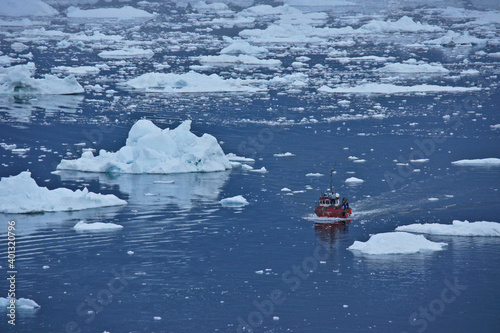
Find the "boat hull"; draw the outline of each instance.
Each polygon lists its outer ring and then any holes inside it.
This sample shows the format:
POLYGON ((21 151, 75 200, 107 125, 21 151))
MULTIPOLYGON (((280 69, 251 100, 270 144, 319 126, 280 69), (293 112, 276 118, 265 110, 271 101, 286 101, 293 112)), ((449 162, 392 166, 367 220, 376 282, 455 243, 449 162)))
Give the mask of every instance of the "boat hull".
POLYGON ((315 209, 315 214, 319 217, 341 218, 347 218, 351 216, 352 212, 351 208, 344 209, 342 206, 337 207, 329 206, 317 206, 315 209))

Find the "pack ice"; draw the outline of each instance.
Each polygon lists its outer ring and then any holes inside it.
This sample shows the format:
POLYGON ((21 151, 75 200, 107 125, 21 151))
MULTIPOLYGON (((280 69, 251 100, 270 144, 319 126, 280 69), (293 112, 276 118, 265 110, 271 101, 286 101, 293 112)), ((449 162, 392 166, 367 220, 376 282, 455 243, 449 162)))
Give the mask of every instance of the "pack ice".
POLYGON ((90 172, 149 174, 162 174, 196 172, 211 172, 231 169, 231 164, 213 135, 203 134, 200 138, 190 131, 191 125, 191 120, 186 120, 174 129, 161 129, 148 120, 143 119, 136 122, 130 130, 125 145, 116 152, 109 152, 101 149, 98 156, 94 156, 91 151, 84 152, 80 158, 73 160, 62 160, 56 169, 63 170, 76 170, 90 172))
POLYGON ((73 75, 68 76, 63 79, 61 79, 53 75, 46 74, 43 79, 37 79, 32 77, 35 67, 33 63, 29 63, 25 65, 18 65, 3 69, 0 70, 0 94, 15 94, 24 95, 37 94, 64 95, 79 94, 84 93, 84 89, 77 81, 73 75))
POLYGON ((67 211, 81 210, 91 208, 125 205, 126 201, 120 199, 114 195, 109 194, 105 195, 89 192, 87 188, 80 190, 73 191, 66 188, 59 188, 51 190, 45 187, 39 187, 31 176, 31 172, 25 171, 16 176, 5 177, 0 180, 0 212, 5 213, 27 213, 44 212, 67 211))

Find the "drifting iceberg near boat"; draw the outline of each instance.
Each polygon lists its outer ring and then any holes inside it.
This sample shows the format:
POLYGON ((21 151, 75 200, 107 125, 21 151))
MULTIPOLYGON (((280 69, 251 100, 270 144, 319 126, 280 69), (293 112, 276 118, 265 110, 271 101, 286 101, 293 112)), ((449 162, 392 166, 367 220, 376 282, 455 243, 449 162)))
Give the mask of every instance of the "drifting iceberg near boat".
POLYGON ((316 204, 315 210, 315 214, 319 217, 340 218, 347 218, 351 216, 353 210, 349 206, 348 200, 345 196, 340 202, 340 195, 333 190, 333 176, 334 168, 333 168, 330 175, 331 180, 330 185, 330 190, 322 194, 316 204))

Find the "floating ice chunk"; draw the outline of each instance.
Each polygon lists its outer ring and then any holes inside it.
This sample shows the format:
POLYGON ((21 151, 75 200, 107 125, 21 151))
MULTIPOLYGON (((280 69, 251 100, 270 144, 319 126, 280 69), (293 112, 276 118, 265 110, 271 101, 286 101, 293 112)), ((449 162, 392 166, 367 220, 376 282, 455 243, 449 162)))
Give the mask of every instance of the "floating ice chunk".
POLYGON ((213 56, 202 56, 198 58, 201 64, 240 64, 256 66, 271 67, 276 67, 281 65, 281 61, 276 59, 260 59, 252 55, 248 55, 242 54, 236 56, 234 55, 224 55, 213 56))
POLYGON ((94 66, 84 66, 74 67, 62 66, 58 66, 51 69, 52 72, 63 72, 75 75, 77 75, 98 74, 100 71, 100 69, 94 66))
POLYGON ((245 164, 242 164, 241 167, 243 170, 248 171, 253 170, 253 167, 249 165, 245 164))
POLYGON ((254 169, 250 170, 251 172, 262 173, 266 173, 269 171, 264 167, 259 168, 261 169, 254 169))
POLYGON ((238 156, 233 153, 229 153, 225 156, 231 161, 240 162, 254 162, 256 161, 252 158, 250 158, 238 156))
POLYGON ((413 159, 409 161, 412 163, 425 163, 429 162, 429 159, 413 159))
POLYGON ((464 87, 444 86, 423 84, 411 86, 405 86, 382 83, 367 83, 356 86, 350 87, 341 87, 331 88, 327 86, 322 86, 317 90, 321 92, 336 93, 378 93, 382 94, 403 93, 428 92, 461 92, 482 90, 478 87, 464 87))
POLYGON ((238 195, 238 196, 231 197, 220 200, 220 204, 225 207, 241 207, 249 204, 249 203, 242 195, 238 195))
POLYGON ((153 319, 158 321, 162 319, 162 317, 160 316, 156 316, 154 317, 153 318, 153 319))
POLYGON ((307 172, 306 177, 319 177, 324 176, 324 174, 318 173, 308 173, 307 172))
POLYGON ((494 125, 490 125, 490 128, 493 130, 500 130, 500 124, 496 124, 494 125))
POLYGON ((364 180, 354 177, 350 177, 345 180, 346 183, 355 184, 359 184, 364 182, 364 180))
POLYGON ((427 201, 439 201, 439 198, 431 197, 427 199, 429 200, 427 201))
POLYGON ((110 206, 125 205, 126 201, 122 200, 111 194, 105 195, 90 192, 86 189, 73 191, 66 188, 58 188, 51 191, 45 187, 39 187, 31 176, 31 172, 25 171, 16 176, 5 177, 0 179, 0 212, 7 213, 27 213, 44 212, 67 211, 81 210, 85 209, 110 206))
POLYGON ((459 166, 482 166, 486 167, 491 166, 500 166, 500 158, 485 158, 481 159, 465 159, 452 162, 452 164, 459 166))
POLYGON ((266 55, 269 53, 268 48, 251 45, 249 42, 241 40, 233 40, 227 37, 227 41, 231 42, 231 44, 224 48, 219 52, 222 54, 226 54, 235 56, 244 54, 255 55, 266 55))
POLYGON ((291 190, 289 188, 285 187, 280 190, 283 192, 290 192, 291 190))
POLYGON ((123 226, 112 223, 105 223, 99 222, 91 223, 87 223, 83 221, 79 221, 73 228, 77 231, 84 232, 93 232, 110 231, 119 230, 123 229, 123 226))
POLYGON ((364 242, 356 241, 349 247, 347 249, 355 252, 358 251, 364 254, 378 255, 383 254, 406 254, 430 251, 438 251, 443 250, 447 243, 440 243, 429 241, 422 235, 416 235, 404 232, 389 232, 387 233, 383 233, 372 235, 368 241, 364 242))
POLYGON ((182 74, 147 73, 124 83, 128 87, 149 92, 163 92, 170 93, 177 92, 181 93, 190 92, 251 92, 262 91, 266 89, 250 86, 254 82, 240 79, 225 79, 216 74, 206 75, 192 71, 182 74))
POLYGON ((227 5, 221 2, 216 2, 207 4, 207 3, 203 1, 199 1, 199 2, 194 4, 193 7, 199 11, 202 12, 211 12, 226 13, 230 13, 232 12, 227 5))
POLYGON ((40 0, 2 0, 0 8, 0 16, 11 16, 15 17, 26 16, 54 16, 59 14, 59 12, 51 6, 40 0))
POLYGON ((98 54, 98 56, 104 59, 119 59, 132 58, 143 57, 150 58, 154 55, 153 51, 148 49, 134 48, 128 48, 121 50, 103 51, 98 54))
POLYGON ((383 67, 375 70, 378 72, 391 73, 440 73, 444 74, 449 73, 449 70, 440 65, 436 64, 412 64, 396 63, 388 64, 383 67))
POLYGON ((63 79, 57 77, 52 75, 46 74, 43 79, 36 79, 31 76, 35 69, 33 62, 26 65, 19 65, 0 70, 0 94, 33 95, 43 94, 58 95, 79 94, 84 93, 83 87, 76 81, 75 77, 71 75, 63 79))
POLYGON ((494 222, 482 221, 474 222, 454 220, 451 225, 447 224, 430 223, 428 224, 414 224, 396 227, 396 231, 437 235, 466 236, 485 236, 500 237, 500 223, 494 222))
POLYGON ((432 45, 451 46, 449 47, 456 46, 467 46, 481 44, 485 43, 486 41, 470 35, 467 31, 462 35, 459 33, 449 30, 447 34, 439 38, 431 40, 424 42, 424 44, 432 45))
POLYGON ((286 153, 281 153, 273 154, 273 156, 278 157, 291 157, 295 156, 295 154, 288 152, 284 152, 286 153))
POLYGON ((422 24, 421 22, 416 22, 411 18, 407 16, 402 16, 399 20, 395 21, 386 21, 374 20, 360 27, 358 30, 368 32, 374 33, 387 32, 418 32, 422 31, 431 32, 439 31, 443 30, 440 27, 426 24, 422 24))
MULTIPOLYGON (((20 299, 15 299, 15 304, 16 308, 21 309, 31 310, 39 308, 41 306, 34 301, 30 299, 22 298, 18 298, 20 299)), ((0 297, 0 306, 1 308, 8 307, 11 303, 12 298, 6 298, 0 297)))
POLYGON ((479 75, 481 71, 473 69, 467 69, 469 70, 464 70, 460 72, 460 75, 471 75, 471 76, 475 75, 479 75))
POLYGON ((91 172, 132 173, 139 174, 143 173, 158 174, 223 171, 231 168, 230 163, 215 137, 205 133, 200 138, 190 131, 191 121, 187 120, 174 129, 161 129, 148 120, 143 119, 136 122, 129 131, 125 146, 116 152, 108 152, 102 149, 96 157, 89 151, 84 152, 80 158, 75 160, 64 160, 57 166, 57 170, 77 170, 91 172))
POLYGON ((103 8, 83 10, 75 7, 69 7, 67 11, 67 16, 75 18, 108 18, 123 19, 146 18, 151 18, 155 16, 155 15, 147 12, 130 6, 125 6, 121 8, 103 8))

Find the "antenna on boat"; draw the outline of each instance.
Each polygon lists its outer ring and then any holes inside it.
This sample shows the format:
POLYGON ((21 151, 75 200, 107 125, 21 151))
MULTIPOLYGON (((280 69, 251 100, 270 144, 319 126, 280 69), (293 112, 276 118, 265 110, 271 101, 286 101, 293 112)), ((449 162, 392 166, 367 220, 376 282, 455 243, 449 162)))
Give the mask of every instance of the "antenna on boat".
POLYGON ((331 173, 330 176, 331 180, 330 184, 330 188, 332 195, 334 194, 333 187, 333 172, 335 171, 336 163, 335 161, 334 168, 331 169, 331 173))

